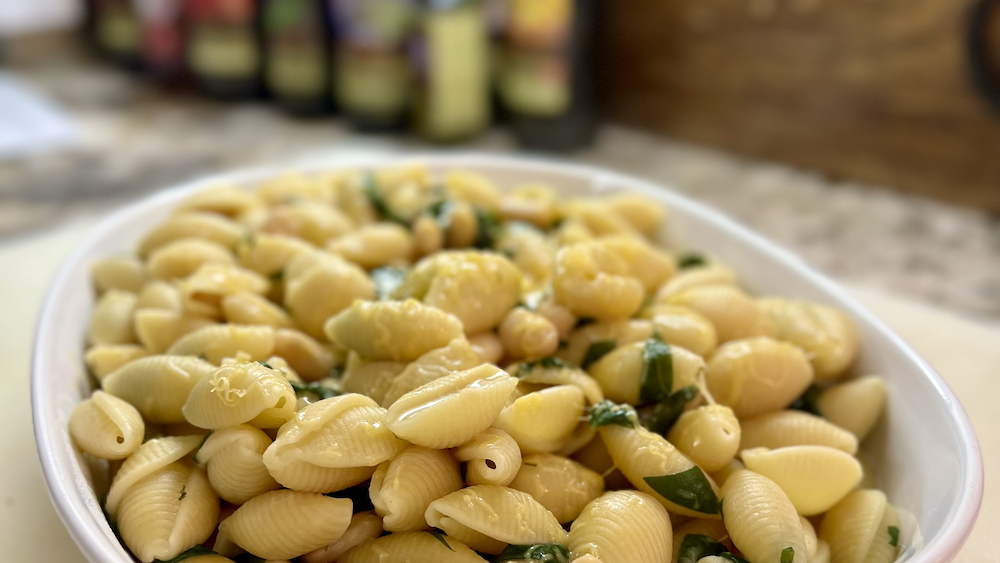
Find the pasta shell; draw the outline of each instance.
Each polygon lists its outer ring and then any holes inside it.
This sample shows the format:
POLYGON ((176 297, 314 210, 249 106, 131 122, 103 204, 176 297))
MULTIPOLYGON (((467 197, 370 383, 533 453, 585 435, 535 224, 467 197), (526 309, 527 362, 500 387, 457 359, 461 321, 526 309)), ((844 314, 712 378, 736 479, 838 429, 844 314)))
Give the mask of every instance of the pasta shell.
POLYGON ((493 423, 495 427, 508 433, 517 443, 525 453, 548 453, 560 450, 566 443, 583 416, 585 404, 584 394, 578 387, 571 385, 558 385, 529 393, 517 399, 510 405, 504 408, 493 423))
POLYGON ((724 466, 710 475, 710 476, 720 487, 724 485, 725 481, 733 474, 738 471, 746 469, 746 466, 738 459, 732 459, 724 466))
POLYGON ((221 300, 220 308, 223 319, 229 323, 249 325, 269 325, 277 329, 287 329, 292 328, 294 324, 289 315, 280 307, 261 295, 252 292, 244 291, 224 296, 221 300))
POLYGON ((594 344, 600 342, 614 342, 618 348, 632 343, 645 341, 652 337, 654 328, 650 321, 642 319, 622 320, 591 323, 578 328, 572 332, 565 347, 560 349, 557 356, 576 366, 582 364, 590 347, 594 344))
POLYGON ((475 485, 454 492, 431 503, 425 514, 427 525, 444 530, 449 537, 454 537, 477 551, 493 554, 499 554, 507 544, 524 545, 555 543, 566 543, 567 535, 554 516, 527 493, 496 485, 475 485))
POLYGON ((237 216, 249 208, 259 204, 259 200, 239 187, 231 185, 222 185, 200 191, 186 199, 178 209, 188 211, 205 211, 228 216, 237 216))
POLYGON ((576 519, 587 504, 594 500, 604 492, 604 480, 601 475, 568 458, 551 454, 532 454, 525 457, 516 476, 510 484, 510 488, 528 493, 553 514, 560 523, 565 524, 576 519))
POLYGON ((648 237, 652 237, 662 224, 665 213, 662 204, 646 196, 637 193, 623 192, 604 197, 599 200, 603 207, 612 211, 623 218, 638 231, 648 237))
POLYGON ((330 240, 348 234, 352 229, 352 224, 349 218, 337 209, 326 205, 303 203, 297 203, 274 207, 267 221, 261 228, 270 233, 287 235, 305 240, 314 245, 321 246, 330 240))
POLYGON ((262 361, 272 355, 274 344, 274 329, 269 326, 255 326, 223 324, 202 327, 183 336, 171 345, 167 353, 173 355, 186 355, 203 357, 212 364, 220 365, 225 357, 236 357, 239 352, 247 353, 252 360, 262 361))
POLYGON ((629 489, 633 488, 629 481, 615 465, 601 437, 597 435, 577 451, 572 454, 572 458, 587 468, 603 476, 606 490, 612 490, 629 489))
POLYGON ((320 494, 283 490, 264 492, 238 508, 231 516, 219 524, 219 534, 255 556, 267 559, 290 559, 310 552, 334 542, 344 534, 350 523, 352 515, 352 502, 348 499, 331 498, 320 494))
POLYGON ((763 476, 748 470, 742 470, 731 475, 722 488, 724 523, 735 546, 751 561, 778 561, 782 559, 782 553, 790 547, 793 551, 793 563, 805 563, 807 556, 804 537, 799 518, 792 503, 778 485, 763 476))
POLYGON ((149 563, 155 560, 169 560, 190 548, 205 541, 214 531, 219 511, 219 500, 202 471, 182 462, 175 462, 148 474, 129 488, 122 499, 117 515, 118 527, 123 541, 142 563, 149 563))
POLYGON ((247 423, 214 431, 206 440, 197 453, 196 461, 206 467, 208 478, 213 488, 223 500, 233 504, 241 504, 262 493, 279 488, 279 484, 271 477, 263 463, 262 454, 271 443, 271 439, 261 430, 247 423))
POLYGON ((667 304, 685 306, 695 310, 710 320, 714 326, 720 343, 766 334, 768 330, 763 316, 757 304, 737 287, 730 285, 710 285, 690 288, 671 295, 665 300, 667 304))
MULTIPOLYGON (((615 464, 636 488, 654 498, 670 511, 682 515, 711 518, 716 516, 697 511, 677 504, 662 496, 647 483, 643 478, 673 475, 697 466, 663 437, 639 426, 632 428, 612 424, 600 427, 599 432, 615 464)), ((718 494, 718 487, 709 480, 714 493, 718 494)))
POLYGON ((117 345, 99 345, 90 347, 84 355, 84 361, 90 371, 99 382, 105 379, 110 373, 133 360, 151 355, 149 351, 138 345, 132 344, 121 344, 117 345))
POLYGON ((401 301, 367 302, 357 301, 349 308, 326 322, 325 331, 331 341, 351 350, 357 351, 364 358, 374 360, 413 361, 428 351, 445 346, 452 340, 462 336, 462 324, 457 318, 439 309, 424 305, 413 299, 401 301))
POLYGON ((270 288, 269 281, 253 271, 236 266, 212 263, 201 265, 193 274, 179 282, 178 287, 181 293, 183 309, 192 314, 216 318, 220 318, 222 314, 220 307, 221 300, 226 296, 246 291, 259 294, 266 294, 270 288))
POLYGON ((873 563, 894 560, 898 546, 891 546, 887 527, 894 522, 898 523, 895 512, 888 504, 883 492, 876 490, 858 490, 851 493, 829 510, 824 518, 820 531, 820 539, 828 543, 830 550, 830 559, 832 563, 873 563))
POLYGON ((411 234, 404 226, 391 223, 378 223, 362 227, 330 241, 326 246, 326 250, 368 270, 388 265, 408 265, 414 256, 414 246, 411 234))
POLYGON ((354 351, 348 353, 346 366, 340 382, 342 391, 346 393, 356 393, 365 395, 371 398, 381 405, 389 405, 386 397, 396 377, 407 368, 407 363, 387 361, 370 361, 362 358, 354 351))
POLYGON ((780 486, 799 513, 809 516, 823 513, 854 489, 861 480, 862 470, 860 463, 850 455, 836 449, 823 446, 792 446, 773 450, 762 448, 742 451, 742 458, 748 469, 765 476, 780 486))
POLYGON ((139 252, 141 256, 148 256, 155 250, 171 242, 184 238, 195 238, 215 242, 227 248, 233 248, 244 234, 243 228, 233 221, 212 213, 190 211, 176 214, 153 229, 139 244, 139 252))
POLYGON ((132 453, 141 445, 145 428, 141 415, 134 407, 125 401, 101 391, 96 391, 91 397, 75 407, 70 416, 69 430, 74 440, 83 451, 100 458, 112 460, 125 458, 132 453))
POLYGON ((597 558, 603 563, 662 563, 670 560, 673 536, 667 511, 649 495, 634 491, 607 492, 587 505, 571 527, 567 546, 575 556, 589 555, 597 558))
POLYGON ((489 428, 455 450, 455 455, 458 460, 466 463, 466 482, 471 485, 484 484, 507 486, 511 483, 521 466, 521 452, 517 443, 511 436, 502 430, 494 428, 489 428))
POLYGON ((236 248, 236 253, 242 266, 257 273, 270 278, 283 278, 287 280, 289 276, 282 274, 291 262, 299 255, 316 252, 313 246, 302 240, 288 236, 282 236, 258 232, 252 238, 242 239, 236 248))
POLYGON ((231 265, 235 264, 235 259, 230 249, 219 244, 207 240, 194 238, 186 238, 177 240, 164 245, 152 252, 147 261, 147 268, 151 277, 158 279, 171 279, 184 278, 194 273, 205 264, 214 264, 231 265))
POLYGON ((294 390, 280 371, 258 362, 228 365, 218 368, 195 384, 182 410, 187 421, 201 428, 216 429, 248 423, 261 428, 277 428, 292 418, 295 412, 296 399, 294 390))
POLYGON ((127 344, 137 342, 132 318, 137 299, 135 294, 118 290, 109 290, 102 295, 98 301, 92 314, 88 331, 88 341, 94 345, 127 344))
POLYGON ((808 352, 818 380, 830 380, 839 377, 851 366, 857 355, 859 344, 857 332, 849 317, 842 312, 831 307, 815 304, 777 299, 768 299, 758 302, 764 314, 770 316, 771 336, 796 344, 808 352))
POLYGON ((412 563, 481 563, 485 561, 465 544, 450 536, 444 537, 427 532, 414 532, 410 533, 397 533, 370 540, 350 550, 339 559, 337 563, 382 563, 386 561, 406 561, 412 563))
MULTIPOLYGON (((640 404, 644 353, 647 342, 636 342, 613 349, 589 367, 588 371, 600 385, 605 397, 616 402, 632 404, 640 404)), ((705 369, 705 362, 701 357, 679 346, 670 346, 672 369, 672 392, 691 385, 700 386, 699 376, 705 369)))
POLYGON ((275 333, 275 339, 274 354, 285 359, 294 370, 306 381, 316 381, 330 376, 330 370, 334 367, 335 361, 334 354, 327 348, 301 331, 285 328, 279 328, 275 333))
POLYGON ((134 319, 136 333, 140 342, 151 352, 155 354, 163 354, 181 337, 203 327, 216 324, 214 320, 204 317, 188 314, 178 310, 149 308, 136 311, 134 319))
POLYGON ((188 436, 168 437, 151 439, 143 444, 127 458, 115 475, 105 502, 105 509, 112 518, 116 517, 121 500, 133 485, 139 481, 159 470, 185 457, 197 448, 203 441, 203 436, 188 436))
POLYGON ((180 356, 160 355, 137 359, 122 366, 107 376, 102 382, 103 389, 110 394, 125 400, 137 408, 147 421, 153 423, 172 423, 185 421, 182 408, 195 384, 202 378, 212 373, 214 366, 198 358, 180 356))
MULTIPOLYGON (((303 254, 290 262, 286 269, 286 289, 284 297, 284 303, 298 327, 314 338, 321 340, 327 340, 329 332, 324 330, 325 323, 333 316, 347 310, 355 300, 370 300, 374 298, 374 286, 363 269, 342 259, 330 257, 334 260, 319 263, 307 269, 299 276, 291 277, 292 269, 297 263, 306 264, 310 255, 303 254)), ((372 337, 372 333, 367 333, 364 338, 372 337)))
POLYGON ((383 526, 389 532, 412 532, 427 528, 424 513, 431 502, 463 487, 458 461, 448 451, 427 449, 411 445, 391 460, 379 465, 372 477, 369 492, 376 513, 383 517, 383 526))
POLYGON ((556 301, 570 309, 576 316, 608 321, 630 318, 641 306, 646 291, 642 280, 636 278, 628 261, 618 254, 618 248, 611 248, 597 240, 564 247, 557 254, 553 290, 556 301))
POLYGON ((719 520, 700 519, 694 519, 678 527, 673 530, 672 558, 671 561, 677 563, 680 549, 687 535, 699 535, 708 537, 718 542, 728 541, 728 534, 723 523, 719 520))
POLYGON ((714 263, 694 268, 684 269, 659 288, 655 298, 656 303, 666 303, 669 298, 686 290, 697 287, 722 286, 737 286, 737 280, 735 274, 728 268, 717 263, 714 263))
POLYGON ((671 428, 666 438, 703 470, 710 473, 722 469, 736 454, 740 444, 741 429, 740 424, 730 408, 720 405, 706 405, 682 414, 671 428))
POLYGON ((655 329, 665 342, 685 349, 704 357, 714 350, 718 343, 718 339, 714 325, 705 316, 691 308, 678 305, 656 304, 641 311, 639 316, 652 322, 655 329))
POLYGON ((555 325, 544 316, 521 307, 513 308, 506 316, 498 329, 499 335, 506 351, 510 357, 519 358, 536 359, 551 356, 557 350, 559 343, 559 332, 555 325))
POLYGON ((95 261, 90 269, 96 291, 100 294, 112 289, 135 293, 139 292, 146 279, 145 265, 139 260, 133 257, 112 257, 95 261))
POLYGON ((379 537, 383 533, 382 519, 372 511, 365 511, 353 515, 350 524, 344 534, 335 542, 299 557, 300 563, 333 563, 350 550, 368 541, 379 537))
POLYGON ((164 309, 176 311, 181 311, 182 305, 180 292, 174 284, 158 280, 151 280, 144 285, 138 295, 136 306, 136 310, 149 308, 164 309))
POLYGON ((740 451, 760 447, 775 449, 789 446, 808 445, 826 446, 838 449, 852 455, 858 451, 858 440, 853 434, 820 417, 802 411, 788 410, 768 413, 741 420, 741 432, 740 451))
POLYGON ((801 395, 813 380, 813 371, 804 352, 796 346, 766 337, 758 337, 729 342, 719 347, 709 360, 706 369, 706 380, 709 391, 717 402, 732 408, 737 417, 743 418, 785 408, 801 395))
POLYGON ((481 365, 483 361, 464 338, 456 338, 443 347, 430 350, 406 366, 392 381, 385 393, 381 403, 388 406, 392 404, 402 396, 421 386, 431 382, 441 377, 481 365))
POLYGON ((885 408, 887 396, 887 388, 883 379, 878 376, 867 376, 833 386, 822 392, 817 401, 818 408, 823 417, 854 434, 858 441, 863 441, 870 433, 880 418, 885 408))
POLYGON ((386 417, 389 427, 396 436, 415 444, 438 449, 459 446, 487 428, 496 420, 508 397, 517 384, 517 380, 495 366, 485 364, 478 367, 463 371, 437 379, 404 395, 389 407, 386 417))

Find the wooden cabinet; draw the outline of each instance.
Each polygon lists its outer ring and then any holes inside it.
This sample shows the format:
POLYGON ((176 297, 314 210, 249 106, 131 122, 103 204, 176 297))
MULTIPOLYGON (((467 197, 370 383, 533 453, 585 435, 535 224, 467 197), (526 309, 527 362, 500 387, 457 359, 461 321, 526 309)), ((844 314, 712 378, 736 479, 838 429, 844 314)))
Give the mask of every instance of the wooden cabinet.
POLYGON ((611 119, 684 139, 824 171, 836 178, 861 180, 1000 212, 1000 112, 990 106, 973 84, 968 59, 968 25, 974 0, 608 0, 601 21, 600 68, 606 109, 611 119))

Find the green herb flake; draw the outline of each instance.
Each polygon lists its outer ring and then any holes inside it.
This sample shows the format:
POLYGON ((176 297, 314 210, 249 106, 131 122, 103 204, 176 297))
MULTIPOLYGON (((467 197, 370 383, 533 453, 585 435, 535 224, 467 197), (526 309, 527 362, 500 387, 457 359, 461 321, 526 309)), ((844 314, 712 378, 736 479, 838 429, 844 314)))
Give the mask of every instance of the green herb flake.
POLYGON ((634 428, 637 424, 637 415, 635 411, 631 406, 623 404, 619 405, 609 400, 605 400, 598 403, 591 408, 589 420, 589 424, 591 428, 596 428, 607 425, 613 424, 630 428, 634 428))
POLYGON ((654 432, 665 436, 673 425, 683 412, 686 405, 699 394, 699 389, 692 385, 684 387, 672 394, 666 399, 658 403, 655 407, 648 423, 648 429, 654 432))
POLYGON ((686 534, 681 542, 678 552, 678 556, 677 563, 696 563, 702 558, 707 556, 718 555, 727 551, 725 545, 708 536, 697 534, 686 534))
POLYGON ((267 363, 263 361, 257 361, 257 363, 269 369, 275 369, 274 367, 267 363))
POLYGON ((508 545, 504 550, 494 561, 494 563, 501 563, 509 561, 530 561, 536 563, 569 563, 570 559, 570 553, 567 547, 562 544, 555 543, 553 544, 517 545, 508 545))
POLYGON ((537 467, 537 464, 535 463, 526 462, 522 462, 522 465, 525 465, 533 467, 537 467))
POLYGON ((389 266, 374 269, 371 273, 371 277, 375 288, 376 295, 378 300, 383 301, 391 299, 393 294, 396 290, 403 282, 407 274, 407 270, 403 268, 389 266))
POLYGON ((328 399, 340 395, 341 393, 332 388, 315 383, 301 383, 289 381, 297 397, 307 396, 312 395, 317 397, 321 400, 328 399))
POLYGON ((423 213, 432 217, 441 229, 446 230, 451 226, 451 215, 455 205, 449 200, 442 199, 433 203, 425 208, 423 213))
POLYGON ((440 542, 451 551, 454 552, 454 549, 450 545, 445 538, 447 536, 441 531, 436 529, 429 532, 432 536, 440 542))
POLYGON ((476 207, 475 212, 477 220, 477 233, 476 238, 473 244, 475 248, 484 249, 488 249, 493 248, 495 241, 499 238, 500 224, 500 220, 496 213, 476 207))
POLYGON ((617 347, 617 340, 604 340, 591 343, 587 350, 585 357, 581 365, 582 369, 586 369, 591 365, 613 350, 617 347))
POLYGON ((675 474, 653 477, 644 477, 643 480, 656 492, 669 501, 682 507, 705 514, 716 514, 720 512, 720 502, 707 478, 699 467, 695 466, 675 474))
POLYGON ((640 398, 645 403, 662 401, 670 396, 673 382, 673 375, 672 352, 670 346, 661 339, 657 333, 646 342, 643 353, 643 364, 641 374, 640 398))
POLYGON ((529 375, 536 367, 540 367, 544 369, 561 368, 575 368, 575 366, 557 357, 552 356, 529 362, 522 362, 514 375, 518 378, 523 378, 529 375))
POLYGON ((787 547, 782 550, 780 557, 780 563, 792 563, 794 559, 794 548, 790 547, 787 547))
POLYGON ((789 407, 789 409, 799 410, 813 414, 817 416, 822 416, 819 409, 818 404, 819 395, 822 393, 823 389, 815 384, 811 384, 802 395, 797 398, 789 407))
POLYGON ((182 489, 180 496, 178 498, 179 501, 184 499, 185 498, 187 494, 186 490, 186 486, 185 485, 182 489))
POLYGON ((362 178, 362 184, 363 190, 375 210, 382 219, 388 221, 396 223, 408 228, 410 227, 410 222, 394 211, 388 203, 378 188, 374 174, 368 172, 362 178))
POLYGON ((727 551, 719 554, 718 555, 723 558, 734 563, 751 563, 748 561, 740 557, 736 556, 730 552, 727 551))
POLYGON ((694 267, 698 267, 707 265, 708 261, 703 255, 693 253, 681 256, 678 260, 678 268, 683 270, 694 267))
POLYGON ((895 526, 888 526, 888 532, 890 536, 890 540, 889 544, 894 547, 898 546, 899 538, 899 528, 895 526))
POLYGON ((198 458, 198 454, 205 444, 210 436, 213 434, 214 430, 207 432, 200 444, 195 450, 192 455, 192 459, 196 464, 200 464, 198 458))
POLYGON ((276 283, 283 281, 284 275, 284 271, 285 270, 281 269, 276 271, 269 274, 268 278, 271 282, 276 283))
POLYGON ((178 563, 186 559, 187 559, 199 556, 210 555, 216 555, 216 552, 201 545, 197 545, 192 547, 171 560, 162 563, 178 563))

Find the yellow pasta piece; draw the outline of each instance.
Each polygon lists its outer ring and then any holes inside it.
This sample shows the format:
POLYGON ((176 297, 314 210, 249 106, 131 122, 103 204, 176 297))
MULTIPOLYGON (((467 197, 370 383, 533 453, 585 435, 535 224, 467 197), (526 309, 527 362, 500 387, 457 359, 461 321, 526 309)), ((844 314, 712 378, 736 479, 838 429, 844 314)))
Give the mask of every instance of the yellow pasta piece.
POLYGON ((805 391, 813 379, 813 370, 804 352, 796 346, 766 337, 758 337, 729 342, 719 347, 709 359, 706 368, 706 380, 709 391, 717 402, 732 408, 737 417, 748 417, 786 408, 805 391))
POLYGON ((112 518, 116 517, 121 502, 124 497, 135 484, 163 468, 187 456, 203 442, 203 436, 193 435, 158 438, 154 438, 144 443, 126 459, 115 475, 105 501, 105 509, 112 518))
POLYGON ((508 434, 502 430, 494 428, 489 428, 455 450, 455 456, 459 461, 467 463, 465 479, 469 485, 484 484, 507 486, 513 481, 521 466, 521 451, 516 441, 508 434))
POLYGON ((335 542, 299 557, 300 563, 334 563, 343 555, 350 550, 368 541, 379 537, 383 531, 382 519, 372 511, 364 511, 353 515, 349 526, 342 536, 335 542))
POLYGON ((741 457, 747 468, 772 480, 783 490, 799 513, 808 516, 820 514, 828 510, 857 486, 862 476, 861 464, 850 455, 836 449, 823 446, 791 446, 774 450, 759 448, 743 451, 741 457))
POLYGON ((801 411, 787 410, 768 413, 741 420, 741 431, 740 450, 763 447, 772 449, 800 445, 815 445, 832 447, 853 455, 858 451, 858 440, 853 434, 820 417, 801 411))
POLYGON ((345 369, 340 382, 341 390, 346 393, 357 393, 365 395, 371 398, 381 405, 387 406, 391 403, 386 398, 396 377, 400 375, 408 366, 406 363, 386 361, 372 361, 361 358, 357 353, 352 351, 348 355, 345 369))
POLYGON ((277 329, 288 329, 293 327, 294 323, 286 311, 262 295, 246 291, 224 296, 220 302, 220 309, 223 318, 227 323, 253 325, 269 325, 277 329))
POLYGON ((149 356, 150 352, 141 346, 134 344, 119 344, 117 345, 98 345, 90 347, 84 355, 84 361, 88 368, 98 381, 102 381, 111 373, 122 366, 136 359, 149 356))
POLYGON ((210 376, 202 378, 193 388, 182 410, 187 421, 201 428, 216 429, 247 423, 262 428, 278 428, 295 414, 296 397, 293 389, 281 372, 259 362, 251 362, 228 365, 215 369, 210 376))
POLYGON ((627 261, 616 253, 616 249, 609 248, 597 242, 586 242, 562 248, 557 254, 553 289, 556 300, 577 316, 609 321, 631 317, 640 308, 645 294, 645 288, 642 281, 634 277, 627 261))
POLYGON ((445 346, 452 340, 462 335, 462 324, 456 317, 436 308, 424 305, 412 298, 402 301, 380 302, 356 302, 346 310, 325 322, 325 332, 332 342, 357 352, 366 359, 377 360, 410 361, 431 350, 445 346))
POLYGON ((404 395, 425 384, 452 373, 472 368, 481 365, 484 361, 465 338, 456 338, 443 347, 428 351, 409 364, 397 375, 393 378, 380 402, 385 405, 390 405, 404 395))
POLYGON ((383 563, 387 561, 408 561, 414 563, 481 563, 485 561, 465 544, 452 537, 443 537, 427 532, 415 532, 411 533, 397 533, 370 540, 352 549, 338 559, 338 563, 383 563))
POLYGON ((178 340, 183 336, 203 327, 216 324, 214 320, 209 318, 185 313, 179 310, 149 308, 136 310, 134 320, 134 326, 139 340, 151 353, 160 354, 165 352, 178 340))
POLYGON ((145 282, 146 276, 144 264, 138 259, 131 257, 112 257, 95 261, 91 266, 91 276, 98 293, 100 294, 112 289, 135 293, 139 292, 145 282))
POLYGON ((715 349, 718 339, 714 325, 703 315, 693 309, 678 305, 656 304, 642 310, 639 316, 652 322, 655 331, 659 333, 665 342, 688 350, 700 356, 706 356, 715 349))
POLYGON ((776 338, 798 345, 809 353, 818 380, 829 380, 838 378, 850 367, 857 355, 859 343, 856 329, 848 316, 842 312, 831 307, 816 304, 778 299, 767 299, 759 301, 760 308, 769 319, 771 329, 770 334, 776 338))
POLYGON ((616 491, 606 493, 588 504, 571 527, 567 546, 575 556, 589 555, 597 558, 603 563, 664 563, 669 560, 672 549, 673 536, 667 511, 649 495, 634 491, 616 491))
POLYGON ((237 216, 249 208, 259 204, 259 200, 239 187, 231 185, 220 185, 200 191, 189 197, 180 205, 179 209, 185 211, 204 211, 232 217, 237 216))
POLYGON ((155 250, 171 242, 184 238, 196 238, 215 242, 227 248, 233 248, 244 234, 243 228, 236 223, 224 217, 211 213, 192 211, 178 213, 162 223, 145 236, 139 244, 139 255, 146 257, 155 250))
POLYGON ((144 284, 139 292, 135 306, 136 310, 151 308, 178 311, 182 311, 182 302, 179 289, 172 283, 160 280, 152 280, 144 284))
POLYGON ((299 274, 295 270, 300 264, 307 265, 312 257, 307 254, 302 254, 290 262, 285 271, 286 281, 284 303, 299 328, 314 338, 321 340, 328 339, 323 327, 328 319, 346 309, 356 300, 368 300, 374 298, 374 286, 362 268, 331 255, 320 263, 307 267, 299 274))
POLYGON ((512 489, 520 490, 529 494, 553 514, 560 523, 565 524, 575 520, 583 510, 586 505, 604 493, 604 480, 601 475, 568 458, 552 454, 531 454, 524 457, 519 470, 509 485, 512 489))
POLYGON ((422 530, 427 527, 424 514, 431 502, 463 487, 458 461, 447 450, 432 450, 416 446, 411 446, 399 453, 392 460, 381 463, 373 474, 369 488, 369 494, 377 514, 383 517, 383 527, 389 532, 410 532, 422 530))
POLYGON ((92 314, 88 331, 88 341, 96 345, 127 344, 137 342, 133 322, 133 314, 137 299, 135 294, 119 290, 111 289, 104 293, 98 301, 92 314))
POLYGON ((414 244, 410 233, 404 226, 388 223, 379 223, 362 227, 357 230, 330 241, 326 246, 326 250, 366 269, 372 269, 389 265, 405 266, 411 262, 414 254, 414 244))
POLYGON ((110 394, 125 400, 137 408, 147 421, 153 423, 172 423, 185 421, 182 408, 195 384, 204 377, 212 373, 214 366, 198 358, 192 357, 165 355, 158 355, 138 359, 124 365, 107 376, 102 382, 102 388, 110 394))
POLYGON ((731 475, 722 488, 724 523, 735 546, 751 561, 773 561, 790 560, 794 563, 805 563, 807 559, 805 540, 799 518, 792 503, 777 485, 765 477, 748 470, 742 470, 731 475))
POLYGON ((305 240, 316 246, 322 246, 330 240, 348 234, 352 228, 351 220, 341 211, 331 206, 309 202, 297 202, 292 204, 280 205, 273 208, 267 220, 262 226, 262 230, 271 233, 290 236, 305 240))
POLYGON ((77 405, 70 414, 69 431, 77 445, 84 451, 99 458, 112 460, 125 458, 141 445, 145 429, 141 415, 133 406, 123 400, 101 391, 96 391, 90 398, 77 405))
POLYGON ((734 458, 739 448, 741 431, 739 422, 730 408, 720 405, 706 405, 682 414, 674 424, 666 438, 706 472, 711 473, 719 470, 734 458))
POLYGON ((883 492, 876 490, 859 490, 851 493, 829 510, 823 520, 820 530, 820 540, 827 542, 830 550, 830 562, 835 563, 887 563, 895 560, 899 547, 898 532, 898 519, 883 492), (888 526, 896 526, 897 541, 893 543, 888 526))
POLYGON ((508 356, 514 358, 536 359, 551 356, 557 350, 559 343, 559 332, 553 323, 543 316, 520 307, 516 307, 508 313, 501 324, 498 330, 499 337, 508 356))
MULTIPOLYGON (((589 366, 588 371, 600 385, 605 397, 613 401, 639 405, 641 401, 642 376, 645 362, 645 351, 649 341, 631 343, 614 349, 589 366)), ((672 367, 672 385, 671 392, 675 392, 684 387, 693 385, 700 387, 699 376, 705 369, 705 361, 699 356, 679 346, 670 346, 670 359, 672 367)))
POLYGON ((758 305, 737 287, 730 285, 700 285, 670 295, 664 302, 671 305, 681 305, 695 310, 711 321, 714 326, 720 343, 743 338, 763 335, 769 332, 765 318, 762 314, 758 305))
POLYGON ((212 487, 222 499, 233 504, 241 504, 267 491, 281 488, 271 476, 264 465, 262 457, 264 451, 273 441, 261 430, 246 423, 218 430, 209 435, 197 453, 195 460, 207 468, 207 475, 212 487))
POLYGON ((236 357, 241 351, 254 360, 262 361, 271 356, 274 348, 274 330, 271 326, 257 325, 215 324, 199 328, 182 336, 168 348, 167 355, 185 355, 202 357, 213 364, 220 365, 225 357, 236 357))
POLYGON ((518 444, 524 453, 549 453, 559 451, 564 447, 583 417, 586 402, 583 390, 573 385, 557 385, 526 394, 518 398, 500 412, 494 423, 495 427, 508 433, 518 444))
POLYGON ((147 261, 147 269, 150 276, 157 279, 168 279, 184 278, 193 274, 204 265, 212 263, 226 265, 235 265, 235 258, 230 249, 217 243, 202 239, 194 238, 184 238, 165 244, 151 253, 147 261))
POLYGON ((582 365, 588 351, 592 345, 602 342, 612 342, 619 347, 636 342, 645 341, 652 337, 654 328, 651 322, 641 319, 630 319, 617 321, 599 322, 585 325, 573 331, 568 340, 567 345, 559 350, 557 356, 575 365, 582 365))
POLYGON ((887 396, 887 386, 880 376, 867 376, 836 385, 823 391, 817 401, 818 409, 823 417, 854 434, 860 443, 866 438, 879 420, 885 408, 887 396))

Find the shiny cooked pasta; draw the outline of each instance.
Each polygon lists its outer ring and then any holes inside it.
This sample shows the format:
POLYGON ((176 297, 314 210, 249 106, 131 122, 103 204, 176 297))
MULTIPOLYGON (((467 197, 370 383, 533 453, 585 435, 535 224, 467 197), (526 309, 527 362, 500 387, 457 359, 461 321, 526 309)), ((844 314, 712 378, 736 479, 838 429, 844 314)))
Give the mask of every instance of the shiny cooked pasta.
POLYGON ((249 188, 223 184, 192 196, 138 243, 136 253, 102 259, 91 266, 96 301, 86 335, 85 364, 97 388, 71 412, 67 431, 83 454, 116 462, 103 507, 131 553, 142 562, 177 559, 198 563, 252 560, 311 563, 523 561, 531 563, 891 563, 912 538, 858 456, 859 447, 877 428, 891 390, 882 378, 860 372, 855 362, 862 341, 849 316, 825 304, 747 293, 735 271, 708 256, 676 254, 657 243, 666 214, 646 196, 626 192, 570 198, 537 181, 502 190, 487 176, 461 169, 438 176, 413 163, 393 168, 279 176, 249 188))

